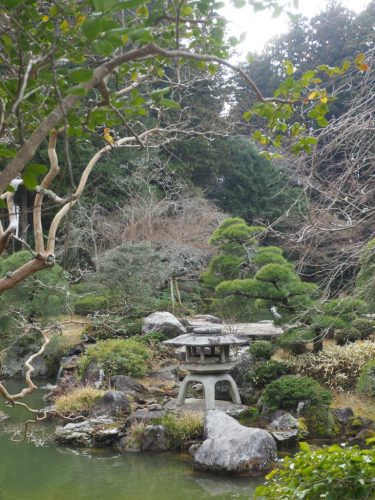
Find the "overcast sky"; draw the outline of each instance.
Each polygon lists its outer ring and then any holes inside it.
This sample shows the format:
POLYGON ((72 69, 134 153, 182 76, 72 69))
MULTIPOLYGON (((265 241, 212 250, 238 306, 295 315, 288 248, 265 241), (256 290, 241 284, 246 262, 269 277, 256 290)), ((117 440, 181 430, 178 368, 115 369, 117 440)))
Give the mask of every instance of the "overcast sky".
MULTIPOLYGON (((230 22, 228 27, 230 33, 237 37, 244 32, 246 33, 246 40, 236 49, 241 55, 238 57, 242 59, 248 52, 260 52, 268 40, 278 34, 285 33, 288 29, 289 18, 283 14, 276 18, 272 19, 272 12, 268 11, 258 12, 254 14, 252 9, 249 5, 241 9, 237 9, 230 5, 229 0, 224 0, 227 5, 221 9, 223 16, 230 22)), ((325 9, 327 0, 299 0, 299 7, 295 12, 301 13, 307 17, 312 17, 325 9)), ((358 13, 367 6, 370 0, 341 0, 342 5, 358 13)))

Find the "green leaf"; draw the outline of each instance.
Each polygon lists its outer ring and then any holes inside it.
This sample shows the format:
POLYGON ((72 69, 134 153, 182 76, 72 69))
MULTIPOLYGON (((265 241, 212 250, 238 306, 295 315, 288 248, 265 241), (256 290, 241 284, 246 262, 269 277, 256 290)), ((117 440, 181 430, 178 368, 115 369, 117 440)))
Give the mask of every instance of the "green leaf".
POLYGON ((80 83, 88 81, 92 78, 93 72, 93 71, 87 68, 80 68, 78 69, 72 70, 69 75, 72 82, 75 83, 80 83))
POLYGON ((173 109, 180 109, 180 104, 177 102, 171 99, 162 98, 160 101, 160 105, 166 108, 173 109))
POLYGON ((102 18, 91 18, 86 20, 82 26, 82 30, 84 34, 86 37, 87 41, 92 41, 99 36, 99 34, 103 31, 103 27, 102 18))
POLYGON ((149 12, 147 6, 143 5, 141 6, 139 6, 136 10, 136 15, 139 17, 147 17, 149 16, 149 12))
POLYGON ((210 63, 211 64, 208 64, 207 68, 209 73, 211 74, 209 75, 215 75, 217 73, 218 69, 218 65, 210 63))
POLYGON ((129 32, 129 36, 133 39, 131 40, 138 41, 148 43, 153 41, 154 40, 151 28, 140 28, 129 32))
POLYGON ((253 113, 251 111, 247 111, 243 113, 243 119, 246 121, 250 121, 252 117, 253 113))
POLYGON ((38 184, 38 176, 43 175, 49 170, 45 165, 33 163, 28 165, 24 170, 21 175, 23 180, 23 183, 26 188, 30 190, 34 190, 38 184))
POLYGON ((23 183, 26 188, 33 191, 36 187, 38 184, 38 180, 36 176, 32 174, 30 174, 24 171, 22 174, 23 183))
POLYGON ((100 55, 107 57, 107 56, 111 56, 114 50, 112 45, 108 40, 104 39, 99 39, 101 40, 95 40, 92 44, 93 51, 100 55))
POLYGON ((33 164, 29 164, 24 170, 27 174, 35 175, 35 176, 39 175, 43 175, 47 173, 48 171, 48 167, 45 165, 44 164, 32 163, 33 164))
POLYGON ((288 76, 292 75, 295 71, 295 69, 291 61, 287 60, 284 60, 282 63, 284 67, 285 71, 288 76))
POLYGON ((299 441, 299 446, 302 452, 303 451, 308 452, 310 451, 310 447, 307 442, 302 442, 304 441, 300 442, 299 441))
POLYGON ((317 118, 316 121, 317 124, 322 127, 326 127, 329 123, 327 119, 324 117, 321 116, 317 118))
POLYGON ((152 91, 150 95, 152 99, 157 100, 159 99, 170 91, 170 87, 168 86, 166 87, 152 91))
POLYGON ((0 157, 7 158, 13 158, 16 154, 16 150, 10 148, 4 145, 1 145, 0 148, 0 157))
POLYGON ((107 112, 102 109, 98 109, 91 112, 89 121, 90 127, 94 127, 100 125, 102 125, 107 119, 107 112))
POLYGON ((7 208, 7 204, 6 201, 0 198, 0 208, 5 208, 5 209, 7 208))

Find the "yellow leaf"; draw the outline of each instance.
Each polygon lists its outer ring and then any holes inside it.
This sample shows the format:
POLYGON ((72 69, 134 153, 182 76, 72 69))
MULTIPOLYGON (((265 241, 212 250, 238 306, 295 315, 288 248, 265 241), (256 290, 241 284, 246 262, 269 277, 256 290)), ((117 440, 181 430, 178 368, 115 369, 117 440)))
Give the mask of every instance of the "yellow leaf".
POLYGON ((320 100, 321 103, 326 104, 328 102, 328 98, 326 97, 322 97, 320 100))
POLYGON ((313 91, 308 95, 308 99, 311 100, 313 100, 317 98, 318 98, 319 94, 317 91, 313 91))
POLYGON ((42 18, 42 22, 48 22, 49 18, 49 16, 48 15, 44 15, 42 18))
POLYGON ((365 58, 365 54, 363 53, 359 53, 355 58, 355 63, 358 65, 364 62, 365 58))
POLYGON ((61 30, 64 32, 68 31, 69 29, 69 24, 67 20, 63 20, 60 25, 61 30))
POLYGON ((86 17, 85 15, 81 14, 76 16, 76 24, 79 26, 85 21, 86 17))
POLYGON ((127 33, 123 33, 125 34, 122 34, 121 38, 123 43, 126 44, 129 38, 128 34, 127 33))
POLYGON ((149 13, 147 6, 141 6, 136 9, 136 15, 140 17, 148 17, 149 13))
POLYGON ((361 72, 365 72, 369 71, 369 65, 365 63, 360 63, 362 64, 358 64, 357 67, 361 72))

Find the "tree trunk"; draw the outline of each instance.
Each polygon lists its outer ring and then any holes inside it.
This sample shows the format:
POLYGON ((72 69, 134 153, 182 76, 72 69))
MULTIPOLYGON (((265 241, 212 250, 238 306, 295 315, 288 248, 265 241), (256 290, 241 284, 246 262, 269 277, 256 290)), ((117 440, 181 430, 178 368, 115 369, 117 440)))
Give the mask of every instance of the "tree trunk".
POLYGON ((7 290, 13 287, 28 277, 37 272, 41 270, 53 267, 55 260, 53 256, 45 252, 45 253, 37 255, 37 256, 13 272, 8 273, 8 274, 0 279, 0 295, 7 290))

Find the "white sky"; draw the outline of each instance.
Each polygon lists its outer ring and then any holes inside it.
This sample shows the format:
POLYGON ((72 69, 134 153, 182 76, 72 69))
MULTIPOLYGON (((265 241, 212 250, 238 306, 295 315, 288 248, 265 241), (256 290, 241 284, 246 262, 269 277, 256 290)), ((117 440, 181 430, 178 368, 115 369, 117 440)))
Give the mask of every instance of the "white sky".
MULTIPOLYGON (((236 47, 237 52, 241 54, 241 58, 249 52, 260 52, 266 43, 273 37, 279 34, 287 32, 289 21, 288 15, 282 14, 276 18, 272 18, 272 11, 266 11, 254 13, 252 7, 248 6, 238 9, 232 6, 228 0, 224 0, 227 5, 221 9, 222 15, 229 21, 228 28, 229 34, 238 37, 243 32, 247 33, 245 41, 236 47)), ((327 0, 299 0, 299 8, 292 13, 301 13, 306 17, 312 17, 325 9, 327 0)), ((370 0, 341 0, 341 4, 345 7, 358 13, 368 5, 370 0)))

